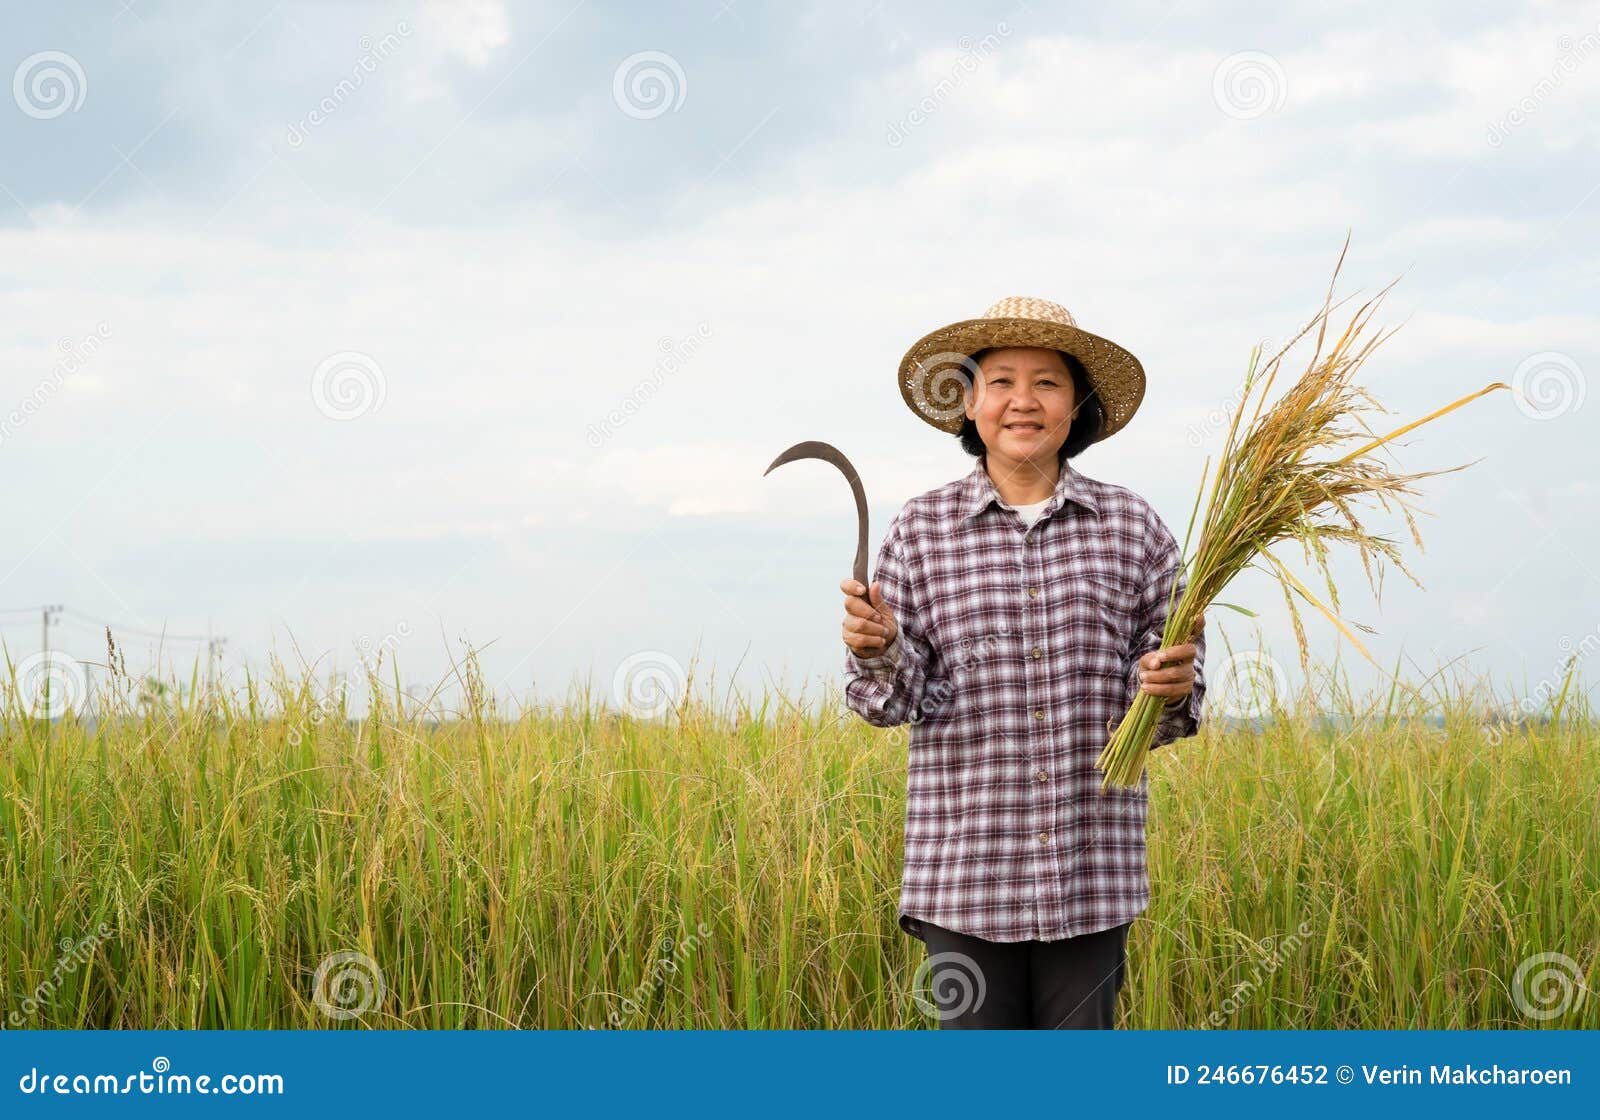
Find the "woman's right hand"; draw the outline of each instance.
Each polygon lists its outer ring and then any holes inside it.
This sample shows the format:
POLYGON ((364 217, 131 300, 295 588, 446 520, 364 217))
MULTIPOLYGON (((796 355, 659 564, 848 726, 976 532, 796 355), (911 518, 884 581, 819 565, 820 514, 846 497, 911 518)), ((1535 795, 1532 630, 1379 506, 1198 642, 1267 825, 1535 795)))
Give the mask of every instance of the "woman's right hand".
POLYGON ((855 654, 863 658, 882 655, 893 642, 898 630, 893 614, 883 599, 880 584, 874 581, 871 586, 871 607, 862 597, 863 585, 852 578, 841 581, 840 588, 846 595, 842 638, 855 654))

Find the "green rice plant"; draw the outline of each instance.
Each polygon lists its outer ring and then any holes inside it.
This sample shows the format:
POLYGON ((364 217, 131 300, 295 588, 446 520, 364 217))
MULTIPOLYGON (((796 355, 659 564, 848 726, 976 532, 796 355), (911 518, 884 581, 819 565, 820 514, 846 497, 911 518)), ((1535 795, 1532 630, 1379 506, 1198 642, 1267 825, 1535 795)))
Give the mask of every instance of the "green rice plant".
MULTIPOLYGON (((159 706, 108 688, 93 719, 62 716, 48 738, 0 679, 0 1014, 19 1029, 934 1028, 913 984, 926 950, 895 926, 905 815, 905 728, 873 728, 850 713, 831 678, 822 696, 720 689, 690 665, 691 686, 665 716, 636 716, 583 687, 553 701, 496 711, 472 656, 423 703, 374 673, 363 707, 305 671, 276 667, 211 694, 175 681, 159 706)), ((1589 691, 1571 677, 1510 725, 1484 714, 1502 706, 1485 684, 1437 679, 1366 698, 1319 665, 1317 693, 1286 699, 1282 716, 1258 728, 1206 723, 1196 744, 1151 772, 1150 907, 1133 925, 1120 1027, 1588 1028, 1600 1019, 1600 817, 1593 812, 1600 729, 1589 691), (1570 960, 1569 984, 1549 1007, 1532 1005, 1525 962, 1554 952, 1570 960)))

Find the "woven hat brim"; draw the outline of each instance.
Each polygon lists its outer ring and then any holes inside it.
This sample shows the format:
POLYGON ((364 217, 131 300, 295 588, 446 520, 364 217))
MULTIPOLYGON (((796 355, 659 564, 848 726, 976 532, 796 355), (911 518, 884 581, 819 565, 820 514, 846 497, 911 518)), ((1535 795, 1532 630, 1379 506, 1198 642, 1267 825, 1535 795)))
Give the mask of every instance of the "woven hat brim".
POLYGON ((966 381, 960 359, 990 347, 1040 347, 1065 351, 1081 361, 1092 388, 1101 403, 1106 418, 1101 440, 1124 428, 1137 410, 1145 393, 1145 376, 1141 362, 1129 351, 1108 339, 1074 327, 1028 318, 982 318, 957 321, 928 333, 908 350, 899 365, 898 380, 905 404, 921 419, 946 433, 958 434, 966 417, 961 393, 966 381))

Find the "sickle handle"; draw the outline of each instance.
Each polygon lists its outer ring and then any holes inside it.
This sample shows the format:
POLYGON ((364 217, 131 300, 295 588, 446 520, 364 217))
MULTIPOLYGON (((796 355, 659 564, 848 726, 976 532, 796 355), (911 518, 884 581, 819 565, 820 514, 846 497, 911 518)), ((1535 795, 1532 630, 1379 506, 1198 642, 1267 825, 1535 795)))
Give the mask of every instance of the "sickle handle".
MULTIPOLYGON (((864 497, 859 504, 863 511, 859 519, 858 547, 853 562, 853 578, 861 584, 864 590, 861 596, 868 607, 872 609, 870 590, 867 550, 867 523, 864 511, 864 497)), ((858 479, 855 483, 858 495, 860 494, 860 485, 858 479)))

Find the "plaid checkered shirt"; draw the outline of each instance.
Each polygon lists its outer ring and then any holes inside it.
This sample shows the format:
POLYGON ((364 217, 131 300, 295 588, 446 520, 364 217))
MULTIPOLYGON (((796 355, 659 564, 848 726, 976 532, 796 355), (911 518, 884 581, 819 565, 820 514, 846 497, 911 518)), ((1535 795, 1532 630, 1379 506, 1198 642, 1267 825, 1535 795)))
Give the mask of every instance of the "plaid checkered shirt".
MULTIPOLYGON (((887 527, 873 576, 900 629, 895 641, 879 656, 861 657, 847 647, 845 695, 850 708, 875 727, 910 725, 904 859, 898 922, 907 933, 922 939, 922 920, 992 941, 1055 940, 1107 929, 1134 919, 1150 902, 1145 843, 1149 782, 1102 793, 1095 759, 1139 691, 1138 657, 1159 647, 1180 550, 1170 530, 1146 500, 1124 487, 1087 478, 1065 462, 1053 494, 1032 526, 1000 496, 980 459, 971 474, 908 500, 887 527)), ((1165 710, 1154 741, 1158 747, 1198 731, 1204 692, 1204 635, 1197 639, 1196 679, 1190 696, 1165 710)))

